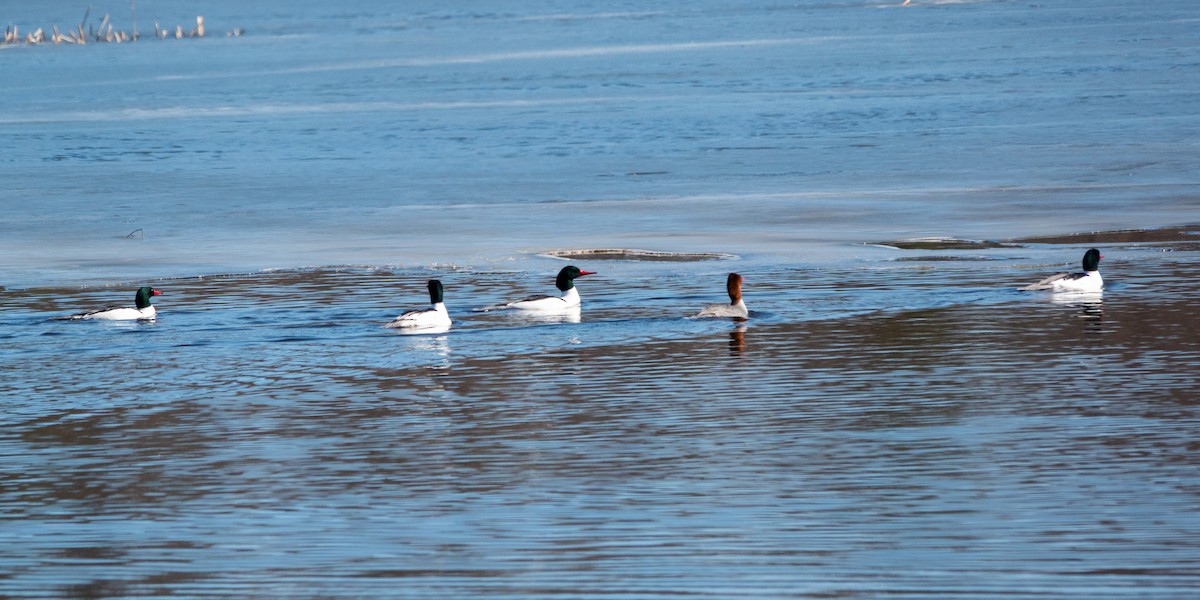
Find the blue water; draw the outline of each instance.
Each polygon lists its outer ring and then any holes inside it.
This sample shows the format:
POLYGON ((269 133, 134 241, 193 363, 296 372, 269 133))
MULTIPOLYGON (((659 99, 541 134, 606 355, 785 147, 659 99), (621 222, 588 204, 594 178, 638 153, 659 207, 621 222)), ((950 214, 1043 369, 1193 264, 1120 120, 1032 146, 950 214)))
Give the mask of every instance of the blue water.
MULTIPOLYGON (((876 242, 930 236, 993 239, 1199 223, 1200 7, 1178 2, 829 2, 529 3, 136 2, 139 32, 205 20, 208 38, 74 46, 1 46, 0 178, 0 595, 9 597, 860 598, 1194 598, 1200 586, 1197 447, 1200 336, 1193 316, 1200 265, 1194 232, 1167 241, 1073 240, 980 250, 896 250, 876 242), (542 253, 589 247, 725 253, 726 259, 675 262, 571 259, 597 274, 578 281, 584 305, 577 323, 470 309, 550 290, 561 261, 542 253), (1089 246, 1101 247, 1107 288, 1100 298, 1021 293, 1015 288, 1077 264, 1089 246), (425 306, 426 279, 442 279, 455 328, 442 335, 404 336, 380 326, 403 310, 425 306), (141 284, 163 290, 155 323, 62 322, 51 318, 131 299, 141 284), (749 323, 686 318, 721 296, 728 271, 745 276, 749 323)), ((24 31, 77 24, 87 6, 60 0, 0 7, 24 31)), ((129 2, 91 2, 91 17, 129 30, 129 2)))
MULTIPOLYGON (((0 124, 9 149, 0 161, 6 211, 0 241, 8 286, 344 264, 426 266, 433 263, 477 264, 559 247, 627 246, 664 250, 770 253, 776 261, 827 258, 845 253, 845 243, 928 235, 994 238, 1194 222, 1197 211, 1197 9, 1188 3, 1152 2, 1131 14, 1125 2, 917 2, 918 6, 841 1, 792 4, 661 3, 652 7, 552 3, 439 5, 202 2, 179 6, 140 2, 139 32, 205 17, 210 38, 131 44, 2 49, 6 101, 0 124), (247 30, 241 38, 222 37, 235 27, 247 30)), ((5 17, 30 28, 79 22, 82 7, 72 1, 18 7, 5 17)), ((128 29, 127 2, 91 4, 128 29)))

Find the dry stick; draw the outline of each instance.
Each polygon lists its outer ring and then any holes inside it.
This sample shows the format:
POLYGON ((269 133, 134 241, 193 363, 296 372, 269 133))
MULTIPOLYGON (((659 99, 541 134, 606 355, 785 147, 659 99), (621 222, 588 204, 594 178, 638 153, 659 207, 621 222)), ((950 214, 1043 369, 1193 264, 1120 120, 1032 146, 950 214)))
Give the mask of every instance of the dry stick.
POLYGON ((77 32, 78 34, 76 38, 78 44, 82 44, 86 43, 86 37, 84 31, 84 27, 90 15, 91 6, 89 5, 85 13, 83 21, 78 25, 77 32))
POLYGON ((108 24, 109 19, 109 15, 106 14, 100 25, 98 29, 95 33, 96 41, 103 41, 105 34, 104 32, 105 28, 108 24))

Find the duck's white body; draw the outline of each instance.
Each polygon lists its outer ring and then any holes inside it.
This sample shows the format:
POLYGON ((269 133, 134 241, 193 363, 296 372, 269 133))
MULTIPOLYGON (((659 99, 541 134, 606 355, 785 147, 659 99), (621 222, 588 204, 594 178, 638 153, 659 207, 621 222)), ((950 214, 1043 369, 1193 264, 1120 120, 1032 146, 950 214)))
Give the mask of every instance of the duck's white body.
POLYGON ((740 298, 736 303, 730 304, 709 304, 694 317, 698 318, 748 318, 749 314, 748 309, 743 301, 740 298))
POLYGON ((743 300, 741 291, 743 279, 738 273, 730 273, 727 278, 727 292, 730 298, 730 304, 709 304, 693 318, 730 318, 747 319, 749 315, 748 309, 743 300))
POLYGON ((63 317, 57 317, 58 320, 97 320, 120 321, 143 320, 156 320, 157 309, 150 302, 151 297, 163 294, 159 291, 146 286, 139 289, 135 297, 136 307, 112 307, 80 313, 63 317))
POLYGON ((447 309, 443 301, 443 284, 438 280, 430 280, 427 285, 430 297, 431 308, 404 312, 385 325, 384 327, 402 329, 412 331, 446 331, 451 327, 452 322, 447 309))
POLYGON ((128 307, 122 307, 106 309, 89 313, 82 314, 79 318, 84 319, 109 320, 155 320, 157 311, 155 307, 152 305, 142 309, 128 307))
POLYGON ((580 296, 577 289, 573 287, 564 292, 562 296, 533 296, 504 305, 505 308, 526 311, 548 313, 557 313, 580 307, 581 303, 580 296))
POLYGON ((1103 289, 1103 279, 1098 271, 1075 273, 1061 273, 1050 277, 1021 289, 1026 290, 1050 290, 1056 292, 1097 292, 1103 289))
POLYGON ((477 311, 488 311, 509 309, 532 313, 551 315, 565 313, 580 312, 581 300, 580 295, 574 284, 575 279, 582 276, 594 274, 594 272, 585 271, 573 266, 567 266, 560 270, 556 278, 556 287, 562 292, 561 296, 540 295, 527 297, 520 300, 477 309, 477 311))
POLYGON ((1021 288, 1021 290, 1049 290, 1055 292, 1097 292, 1102 290, 1104 283, 1098 269, 1099 261, 1102 257, 1097 249, 1092 248, 1086 252, 1083 259, 1083 272, 1071 273, 1060 273, 1046 278, 1036 283, 1021 288))
POLYGON ((447 329, 451 326, 452 322, 447 309, 443 302, 434 303, 433 308, 418 310, 408 311, 398 316, 384 326, 390 328, 415 329, 447 329))

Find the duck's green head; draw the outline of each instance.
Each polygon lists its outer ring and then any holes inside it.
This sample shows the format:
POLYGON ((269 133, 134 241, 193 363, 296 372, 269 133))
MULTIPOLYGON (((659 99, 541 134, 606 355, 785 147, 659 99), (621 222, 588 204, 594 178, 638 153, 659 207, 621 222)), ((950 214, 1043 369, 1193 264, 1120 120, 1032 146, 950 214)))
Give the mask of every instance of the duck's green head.
POLYGON ((438 280, 429 280, 427 285, 430 297, 430 303, 435 304, 443 302, 443 292, 444 292, 442 283, 438 280))
POLYGON ((556 287, 560 290, 564 292, 574 287, 573 280, 581 276, 589 275, 596 273, 582 270, 575 266, 567 266, 560 270, 556 279, 556 287))
POLYGON ((147 286, 147 287, 140 287, 135 296, 135 304, 138 309, 143 309, 151 305, 151 297, 156 296, 163 295, 162 292, 147 286))

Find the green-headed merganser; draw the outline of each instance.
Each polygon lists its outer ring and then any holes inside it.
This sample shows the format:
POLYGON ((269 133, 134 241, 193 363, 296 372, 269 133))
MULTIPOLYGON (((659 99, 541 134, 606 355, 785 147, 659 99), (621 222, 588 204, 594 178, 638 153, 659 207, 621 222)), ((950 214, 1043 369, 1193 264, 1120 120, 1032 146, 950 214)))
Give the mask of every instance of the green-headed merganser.
POLYGON ((1099 260, 1103 258, 1097 249, 1091 248, 1085 254, 1082 261, 1083 272, 1075 273, 1060 273, 1046 278, 1036 283, 1020 288, 1022 290, 1042 290, 1078 292, 1093 292, 1100 291, 1103 286, 1103 280, 1098 270, 1099 260))
POLYGON ((152 320, 156 319, 156 309, 151 303, 152 296, 164 295, 163 293, 150 287, 141 287, 135 294, 135 307, 112 307, 61 317, 56 317, 57 320, 152 320))
POLYGON ((596 273, 579 269, 575 266, 565 266, 558 274, 556 278, 556 287, 564 293, 560 296, 536 295, 516 301, 484 308, 478 310, 485 311, 501 309, 512 309, 524 311, 548 313, 556 313, 578 308, 581 304, 580 295, 574 285, 574 280, 579 277, 596 273))
POLYGON ((727 278, 727 290, 730 300, 730 304, 709 304, 694 318, 706 318, 713 317, 724 318, 728 317, 746 319, 749 315, 748 310, 743 300, 741 290, 743 279, 738 273, 730 273, 727 278))
POLYGON ((438 280, 429 280, 427 286, 432 307, 427 309, 415 310, 405 312, 386 324, 385 327, 415 330, 432 330, 445 331, 451 327, 451 320, 443 300, 443 284, 438 280))

